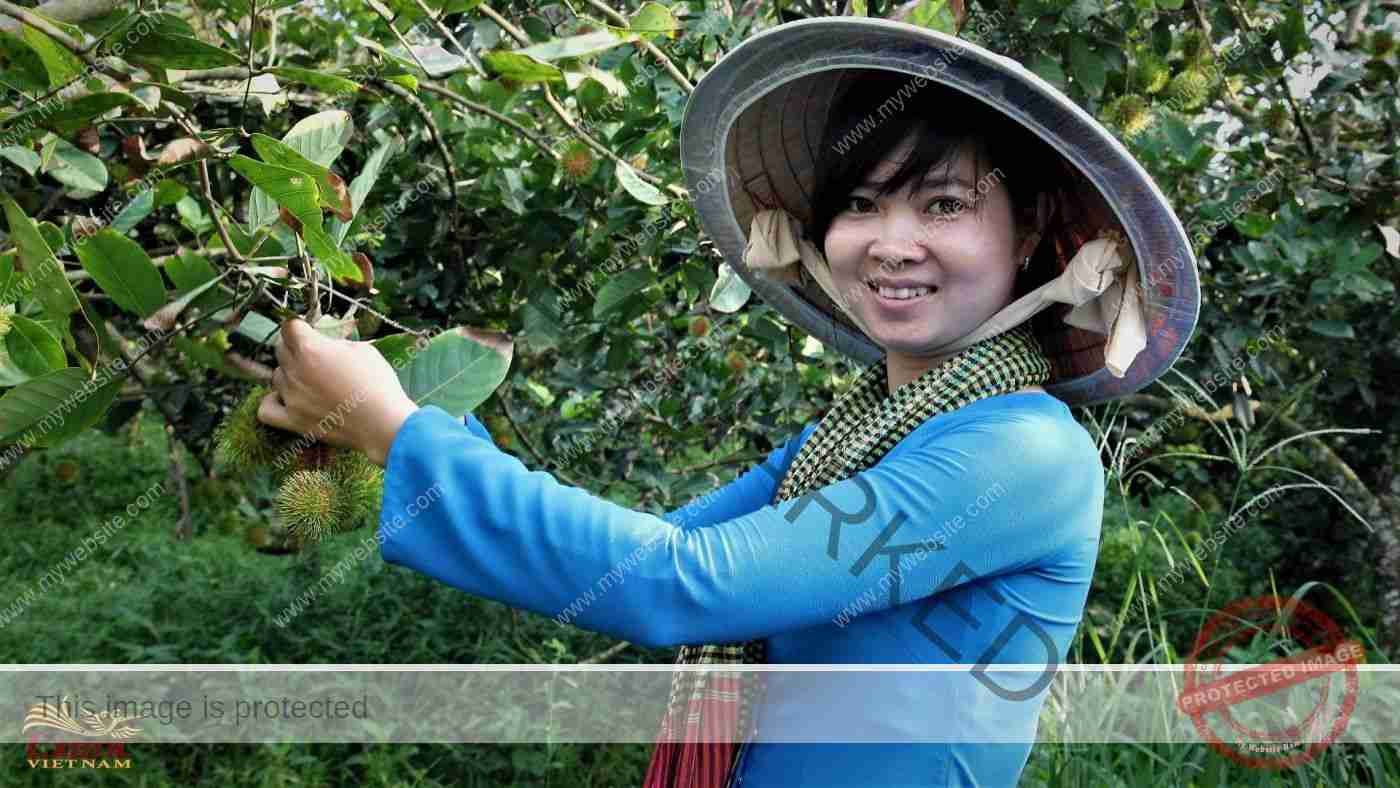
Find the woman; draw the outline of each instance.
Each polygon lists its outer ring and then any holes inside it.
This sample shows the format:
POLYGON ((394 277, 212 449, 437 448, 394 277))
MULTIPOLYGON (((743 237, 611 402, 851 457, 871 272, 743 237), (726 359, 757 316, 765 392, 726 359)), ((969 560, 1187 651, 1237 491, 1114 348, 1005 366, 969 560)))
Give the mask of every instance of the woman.
POLYGON ((857 697, 843 684, 816 702, 783 673, 739 677, 680 671, 645 784, 652 786, 911 785, 1012 785, 1025 764, 1049 676, 1068 652, 1092 577, 1104 498, 1097 448, 1066 406, 1130 393, 1162 373, 1179 354, 1195 322, 1198 285, 1183 231, 1150 180, 1112 136, 1055 90, 1003 58, 925 29, 878 20, 843 18, 799 21, 763 32, 729 53, 696 87, 682 127, 682 161, 705 229, 753 289, 826 344, 870 364, 824 415, 722 490, 700 512, 684 506, 662 517, 631 511, 536 473, 496 448, 478 421, 409 402, 388 365, 367 345, 323 339, 299 320, 285 325, 276 388, 259 413, 268 424, 303 432, 368 380, 376 391, 329 441, 362 449, 386 468, 383 523, 437 484, 443 500, 398 529, 381 527, 383 557, 475 594, 554 617, 616 566, 629 566, 628 576, 577 614, 574 624, 648 646, 682 645, 680 663, 976 663, 929 693, 927 680, 895 678, 880 699, 857 697), (989 664, 1045 665, 1041 674, 998 675, 989 664), (1148 269, 1170 257, 1185 263, 1148 269))

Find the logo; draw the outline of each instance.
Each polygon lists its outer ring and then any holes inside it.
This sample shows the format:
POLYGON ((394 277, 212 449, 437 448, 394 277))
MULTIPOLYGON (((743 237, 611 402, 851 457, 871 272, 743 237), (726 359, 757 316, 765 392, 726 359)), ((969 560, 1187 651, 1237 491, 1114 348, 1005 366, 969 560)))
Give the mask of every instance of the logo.
POLYGON ((60 768, 131 769, 131 758, 122 740, 131 738, 141 730, 128 724, 126 715, 119 712, 80 710, 77 716, 73 714, 76 704, 67 703, 65 697, 56 704, 44 703, 28 705, 22 732, 31 734, 25 754, 30 768, 60 768), (55 741, 53 736, 81 737, 84 741, 55 741))
POLYGON ((1322 612, 1299 600, 1290 612, 1280 598, 1270 595, 1236 601, 1212 617, 1204 626, 1185 665, 1184 689, 1178 699, 1178 708, 1190 716, 1203 740, 1229 759, 1251 768, 1286 769, 1311 761, 1344 732, 1356 707, 1358 688, 1356 664, 1365 658, 1361 643, 1346 639, 1337 624, 1322 612), (1288 656, 1226 674, 1223 669, 1232 653, 1249 647, 1257 634, 1276 639, 1275 645, 1287 643, 1288 656), (1340 672, 1342 690, 1340 698, 1330 695, 1340 672), (1300 703, 1298 688, 1302 686, 1310 698, 1300 703), (1310 710, 1295 705, 1312 705, 1310 710))

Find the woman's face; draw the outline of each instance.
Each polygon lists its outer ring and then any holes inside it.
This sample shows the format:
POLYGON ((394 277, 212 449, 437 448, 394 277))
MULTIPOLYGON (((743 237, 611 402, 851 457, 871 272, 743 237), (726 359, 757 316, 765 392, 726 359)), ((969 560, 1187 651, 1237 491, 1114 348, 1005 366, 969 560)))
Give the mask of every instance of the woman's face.
POLYGON ((972 149, 966 146, 949 164, 933 168, 922 185, 912 182, 896 193, 879 197, 873 184, 889 179, 914 144, 911 135, 867 176, 866 185, 851 192, 845 209, 835 217, 824 239, 824 249, 837 290, 846 296, 847 308, 855 311, 891 359, 913 356, 937 360, 923 349, 945 345, 969 333, 1010 302, 1021 259, 1034 248, 1034 237, 1020 242, 1000 170, 986 172, 977 184, 972 149), (895 292, 889 298, 870 289, 872 279, 907 288, 926 288, 923 294, 895 292))

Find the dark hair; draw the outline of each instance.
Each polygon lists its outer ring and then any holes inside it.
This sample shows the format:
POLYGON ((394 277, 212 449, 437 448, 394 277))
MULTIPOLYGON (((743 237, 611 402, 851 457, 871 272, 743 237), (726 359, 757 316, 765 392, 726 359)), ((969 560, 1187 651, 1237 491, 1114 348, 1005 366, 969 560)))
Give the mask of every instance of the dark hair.
MULTIPOLYGON (((845 209, 850 194, 896 146, 912 132, 918 133, 911 153, 894 175, 877 189, 882 196, 894 193, 940 166, 950 167, 958 151, 971 143, 974 154, 975 185, 982 185, 984 171, 999 176, 1007 191, 1018 236, 1035 226, 1038 198, 1043 192, 1056 196, 1052 163, 1060 157, 1033 133, 977 98, 929 79, 881 69, 861 69, 833 106, 824 130, 822 146, 817 155, 817 179, 807 237, 821 250, 832 221, 845 209), (894 110, 896 96, 903 111, 894 110)), ((1052 210, 1028 271, 1018 276, 1016 298, 1058 275, 1054 244, 1048 242, 1058 211, 1052 198, 1052 210)))

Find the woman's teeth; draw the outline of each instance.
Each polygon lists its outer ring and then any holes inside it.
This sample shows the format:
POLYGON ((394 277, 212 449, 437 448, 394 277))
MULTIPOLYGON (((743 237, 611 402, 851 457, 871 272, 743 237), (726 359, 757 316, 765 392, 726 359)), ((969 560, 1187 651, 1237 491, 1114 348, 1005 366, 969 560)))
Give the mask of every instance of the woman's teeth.
POLYGON ((872 290, 876 290, 883 297, 899 300, 921 297, 932 292, 933 288, 928 287, 910 288, 891 288, 882 286, 878 287, 872 283, 868 283, 872 290))

